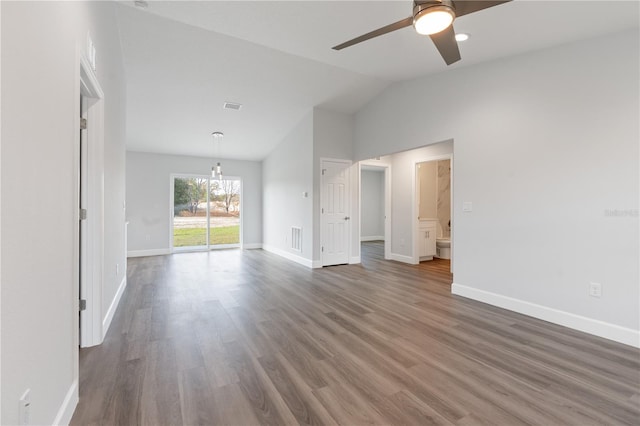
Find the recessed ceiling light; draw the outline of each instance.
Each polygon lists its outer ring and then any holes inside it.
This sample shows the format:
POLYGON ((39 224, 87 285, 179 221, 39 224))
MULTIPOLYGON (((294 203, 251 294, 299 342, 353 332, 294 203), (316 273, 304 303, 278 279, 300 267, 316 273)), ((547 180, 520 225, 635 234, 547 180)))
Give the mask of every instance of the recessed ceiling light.
POLYGON ((148 6, 148 2, 144 0, 135 0, 134 3, 135 6, 141 8, 146 9, 148 6))
POLYGON ((460 42, 468 40, 470 36, 466 33, 458 33, 455 35, 455 39, 460 42))
POLYGON ((237 111, 241 109, 242 105, 238 103, 232 102, 225 102, 223 106, 223 110, 224 109, 236 110, 237 111))

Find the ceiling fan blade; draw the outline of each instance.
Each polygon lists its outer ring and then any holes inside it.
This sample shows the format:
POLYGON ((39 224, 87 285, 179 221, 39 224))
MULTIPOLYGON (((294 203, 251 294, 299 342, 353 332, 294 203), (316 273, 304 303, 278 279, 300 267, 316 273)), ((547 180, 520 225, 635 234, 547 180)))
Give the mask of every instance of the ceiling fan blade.
POLYGON ((370 39, 374 38, 405 27, 413 25, 413 17, 409 17, 402 20, 378 29, 373 31, 331 48, 335 50, 340 50, 370 39))
POLYGON ((505 3, 509 2, 512 0, 500 1, 494 1, 472 0, 455 0, 453 2, 455 10, 456 17, 464 16, 465 15, 485 9, 505 3))
POLYGON ((455 38, 455 31, 452 24, 448 28, 438 33, 430 35, 431 39, 440 53, 447 65, 450 65, 460 60, 461 58, 457 42, 455 38))

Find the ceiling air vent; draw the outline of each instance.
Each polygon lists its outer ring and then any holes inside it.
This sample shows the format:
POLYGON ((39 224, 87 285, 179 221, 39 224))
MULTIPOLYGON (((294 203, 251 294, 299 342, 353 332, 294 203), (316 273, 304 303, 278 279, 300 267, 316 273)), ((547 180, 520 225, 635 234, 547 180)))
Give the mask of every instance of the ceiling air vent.
POLYGON ((237 111, 241 109, 242 105, 238 103, 230 102, 225 102, 223 108, 224 109, 237 111))

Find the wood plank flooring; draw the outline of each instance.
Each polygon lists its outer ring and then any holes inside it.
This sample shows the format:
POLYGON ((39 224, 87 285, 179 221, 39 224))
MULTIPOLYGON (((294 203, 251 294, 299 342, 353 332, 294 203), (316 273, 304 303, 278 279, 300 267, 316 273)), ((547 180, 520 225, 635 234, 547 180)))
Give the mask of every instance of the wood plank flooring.
POLYGON ((550 425, 640 424, 640 351, 632 348, 450 294, 449 261, 437 260, 413 266, 383 260, 382 243, 363 243, 363 264, 311 270, 261 250, 231 250, 129 259, 128 286, 103 345, 80 350, 80 400, 71 424, 166 425, 308 425, 514 425, 527 424, 550 425))

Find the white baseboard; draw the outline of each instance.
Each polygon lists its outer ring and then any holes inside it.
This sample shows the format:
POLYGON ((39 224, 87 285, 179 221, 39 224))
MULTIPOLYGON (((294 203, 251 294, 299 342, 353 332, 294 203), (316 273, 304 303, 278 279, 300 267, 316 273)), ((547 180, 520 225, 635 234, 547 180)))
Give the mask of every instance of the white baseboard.
POLYGON ((321 268, 323 267, 322 262, 321 260, 313 260, 312 263, 312 268, 314 269, 321 268))
POLYGON ((361 256, 354 256, 350 258, 349 263, 350 264, 357 264, 361 263, 361 256))
POLYGON ((361 236, 361 242, 370 241, 384 241, 386 237, 382 236, 361 236))
POLYGON ((55 418, 52 423, 54 425, 69 425, 73 415, 76 407, 79 401, 78 392, 78 382, 74 381, 68 391, 57 413, 55 418))
POLYGON ((635 347, 640 347, 640 331, 627 328, 548 307, 490 292, 458 284, 452 283, 452 294, 458 295, 512 311, 587 333, 635 347))
POLYGON ((144 257, 151 256, 166 255, 170 254, 170 249, 166 248, 161 249, 139 250, 128 251, 127 253, 127 257, 144 257))
POLYGON ((103 342, 105 337, 109 328, 123 293, 126 287, 127 283, 126 276, 124 276, 111 303, 103 321, 102 328, 102 340, 103 342))
POLYGON ((389 259, 404 263, 413 264, 415 264, 413 260, 413 257, 394 253, 390 253, 389 255, 389 259))
POLYGON ((286 251, 272 246, 263 244, 262 249, 285 258, 292 261, 300 264, 309 268, 313 268, 315 263, 311 260, 302 257, 286 251))
POLYGON ((243 244, 243 249, 261 249, 263 245, 260 243, 250 243, 246 244, 243 244))

